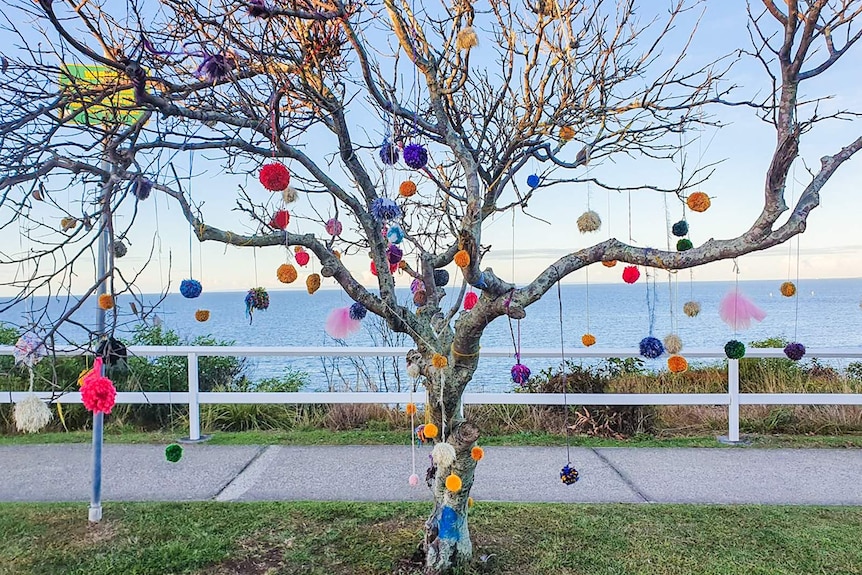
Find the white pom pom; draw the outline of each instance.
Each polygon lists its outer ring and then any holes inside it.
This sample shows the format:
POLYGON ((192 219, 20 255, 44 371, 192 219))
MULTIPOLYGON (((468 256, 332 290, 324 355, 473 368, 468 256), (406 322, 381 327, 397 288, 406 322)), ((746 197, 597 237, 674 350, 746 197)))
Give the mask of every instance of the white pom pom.
POLYGON ((407 372, 408 376, 414 379, 418 378, 420 375, 420 369, 418 365, 414 363, 410 363, 407 367, 407 372))
POLYGON ((15 404, 13 415, 17 430, 29 433, 34 433, 39 431, 47 425, 52 419, 52 414, 48 406, 40 399, 36 395, 31 393, 21 401, 15 404))
POLYGON ((294 188, 288 186, 282 193, 283 200, 286 204, 290 204, 298 200, 298 194, 294 188))
POLYGON ((578 219, 578 230, 583 234, 590 232, 597 232, 601 226, 602 228, 602 220, 596 212, 591 210, 583 213, 578 219))
POLYGON ((416 474, 411 474, 408 480, 410 486, 414 486, 414 487, 419 485, 420 479, 418 475, 416 474))
POLYGON ((439 468, 448 468, 455 462, 456 454, 454 447, 450 444, 443 442, 441 442, 436 444, 432 452, 432 459, 439 468))
POLYGON ((471 26, 467 26, 459 31, 456 38, 456 48, 459 50, 469 50, 478 46, 478 37, 475 31, 471 26))
POLYGON ((669 354, 674 355, 679 354, 683 347, 683 344, 681 339, 678 335, 674 334, 670 334, 665 337, 663 342, 666 350, 669 354))

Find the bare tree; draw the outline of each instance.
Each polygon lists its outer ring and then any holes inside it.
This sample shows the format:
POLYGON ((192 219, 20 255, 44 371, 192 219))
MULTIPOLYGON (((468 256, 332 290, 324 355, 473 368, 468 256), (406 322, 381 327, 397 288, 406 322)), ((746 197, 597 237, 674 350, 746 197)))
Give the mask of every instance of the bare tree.
MULTIPOLYGON (((409 359, 429 392, 431 420, 446 433, 426 480, 436 502, 427 523, 424 545, 428 573, 444 572, 473 555, 466 517, 476 461, 470 456, 480 430, 459 416, 460 399, 477 366, 482 332, 495 317, 524 318, 528 307, 570 273, 607 259, 674 271, 775 246, 804 231, 809 213, 820 203, 820 191, 836 170, 862 147, 862 137, 825 151, 795 203, 788 207, 784 190, 803 135, 824 120, 857 118, 852 110, 820 114, 821 97, 800 100, 801 84, 825 73, 860 39, 857 22, 862 2, 851 0, 764 1, 749 11, 750 48, 692 66, 684 55, 697 26, 674 47, 675 59, 662 52, 677 35, 670 33, 702 3, 674 0, 664 14, 642 22, 634 0, 616 2, 560 0, 491 3, 481 9, 469 0, 440 2, 323 0, 91 1, 10 0, 4 9, 4 38, 18 45, 2 59, 1 190, 8 225, 29 217, 34 201, 49 188, 84 181, 101 182, 105 200, 84 199, 83 226, 59 243, 49 234, 38 262, 50 261, 48 275, 69 274, 94 237, 89 227, 109 225, 111 212, 143 186, 175 200, 199 239, 241 246, 303 246, 320 261, 322 276, 333 278, 350 297, 416 343, 409 359), (506 210, 526 210, 531 198, 558 184, 583 182, 618 190, 621 184, 592 177, 584 168, 620 154, 660 162, 674 158, 679 131, 717 122, 705 111, 722 106, 746 106, 776 129, 775 151, 765 179, 762 211, 746 232, 732 239, 713 239, 683 253, 640 247, 612 238, 562 256, 522 288, 481 264, 490 247, 482 244, 482 223, 506 210), (268 157, 290 162, 295 190, 313 196, 314 219, 322 224, 334 213, 350 228, 343 235, 297 234, 270 226, 271 209, 243 193, 236 205, 257 227, 252 234, 214 227, 175 179, 154 173, 179 150, 203 150, 218 169, 234 174, 256 172, 268 157), (476 307, 464 313, 458 304, 444 310, 440 270, 457 260, 466 284, 482 292, 476 307), (727 70, 746 54, 760 62, 766 74, 760 99, 737 98, 727 70), (419 194, 393 198, 385 180, 402 152, 423 187, 419 194), (367 289, 343 263, 338 253, 369 253, 378 273, 376 290, 367 289), (422 286, 418 308, 398 303, 395 290, 395 267, 422 286), (113 80, 82 81, 67 72, 66 62, 105 67, 113 80), (539 164, 544 170, 529 189, 518 188, 527 166, 539 164), (472 50, 478 38, 492 47, 493 59, 480 60, 472 50), (314 137, 315 148, 292 145, 291 135, 301 131, 314 137), (20 21, 34 22, 39 38, 21 32, 20 21), (396 263, 400 251, 415 257, 418 264, 396 263), (447 476, 460 478, 460 488, 447 490, 447 476), (99 121, 75 122, 83 112, 99 121)), ((645 182, 638 190, 667 193, 684 202, 690 189, 709 175, 709 166, 686 173, 673 188, 645 182)), ((23 283, 22 298, 47 281, 37 274, 23 283)), ((109 266, 109 277, 119 277, 118 267, 109 266)))

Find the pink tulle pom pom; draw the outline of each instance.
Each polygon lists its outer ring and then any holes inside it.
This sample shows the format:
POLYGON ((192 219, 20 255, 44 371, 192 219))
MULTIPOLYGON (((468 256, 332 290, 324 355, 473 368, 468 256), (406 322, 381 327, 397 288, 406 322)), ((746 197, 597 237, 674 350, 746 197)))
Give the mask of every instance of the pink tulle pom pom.
POLYGON ((331 311, 325 323, 325 330, 328 335, 336 339, 343 339, 357 332, 361 326, 361 322, 357 320, 351 319, 349 306, 344 308, 337 308, 331 311))
POLYGON ((420 480, 418 475, 416 474, 411 474, 409 478, 409 485, 414 487, 418 485, 420 480))
POLYGON ((752 320, 760 322, 766 317, 766 313, 746 297, 737 290, 732 290, 721 300, 719 308, 719 314, 722 320, 735 330, 740 330, 750 328, 752 320))

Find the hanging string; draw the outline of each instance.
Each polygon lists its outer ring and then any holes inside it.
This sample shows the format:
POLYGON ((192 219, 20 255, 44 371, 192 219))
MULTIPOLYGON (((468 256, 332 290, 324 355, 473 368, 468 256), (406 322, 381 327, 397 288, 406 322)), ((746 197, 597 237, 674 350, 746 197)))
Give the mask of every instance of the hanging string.
POLYGON ((591 323, 590 318, 590 298, 589 291, 590 287, 589 282, 589 266, 585 267, 586 287, 586 313, 587 333, 592 333, 590 327, 591 323))
POLYGON ((733 315, 734 319, 734 337, 738 336, 738 317, 739 287, 739 279, 740 271, 736 257, 733 261, 735 276, 735 284, 734 288, 735 292, 734 303, 734 313, 733 315))
POLYGON ((564 423, 566 446, 566 454, 567 464, 571 464, 570 447, 569 412, 567 397, 567 375, 565 355, 564 324, 563 326, 563 308, 559 276, 559 272, 555 269, 558 277, 557 284, 557 290, 559 313, 560 339, 561 347, 562 375, 562 380, 564 404, 564 423))
MULTIPOLYGON (((410 396, 409 403, 413 406, 410 412, 410 434, 411 456, 411 474, 416 476, 416 442, 413 437, 414 431, 416 427, 415 422, 415 414, 416 412, 414 398, 414 393, 418 377, 413 379, 413 381, 410 386, 410 396)), ((426 408, 426 414, 428 411, 426 408)))
MULTIPOLYGON (((194 150, 189 150, 189 179, 188 177, 189 203, 193 204, 192 184, 193 176, 194 150)), ((189 278, 194 278, 193 269, 193 241, 194 231, 192 226, 189 226, 189 278)))
POLYGON ((260 285, 258 279, 258 275, 257 252, 257 247, 253 246, 252 250, 253 256, 253 260, 255 279, 255 285, 256 287, 260 285))
POLYGON ((441 440, 445 442, 446 436, 446 411, 444 401, 445 373, 442 369, 440 372, 440 385, 439 402, 441 414, 441 440))
POLYGON ((655 320, 655 312, 657 300, 657 294, 655 274, 650 272, 650 268, 646 268, 646 296, 649 319, 649 335, 652 336, 654 332, 655 320))

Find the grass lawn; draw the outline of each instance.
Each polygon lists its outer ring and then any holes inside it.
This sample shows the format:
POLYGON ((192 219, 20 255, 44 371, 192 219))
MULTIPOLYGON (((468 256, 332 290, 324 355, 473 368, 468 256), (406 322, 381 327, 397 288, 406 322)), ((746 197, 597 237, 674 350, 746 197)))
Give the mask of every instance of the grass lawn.
MULTIPOLYGON (((44 574, 129 575, 189 573, 207 575, 420 573, 414 558, 428 504, 328 503, 202 503, 172 504, 108 503, 102 523, 89 527, 84 504, 0 504, 0 572, 5 575, 44 574)), ((641 574, 650 575, 847 574, 862 573, 862 508, 654 505, 479 504, 474 507, 470 519, 477 558, 464 574, 641 574)))
MULTIPOLYGON (((407 440, 406 431, 351 430, 346 431, 316 430, 226 432, 216 432, 208 442, 213 445, 380 445, 405 444, 407 440)), ((572 436, 571 441, 572 446, 595 447, 730 447, 717 442, 714 436, 656 438, 652 436, 638 436, 625 440, 621 440, 582 436, 572 436)), ((749 447, 774 448, 795 447, 818 448, 862 448, 862 435, 824 436, 790 435, 753 435, 747 436, 749 447)), ((0 435, 0 445, 17 445, 55 443, 86 443, 92 441, 91 433, 86 431, 0 435)), ((537 432, 502 435, 482 435, 481 444, 492 446, 511 445, 559 446, 566 444, 563 436, 537 432)), ((145 432, 112 429, 108 427, 104 436, 106 443, 169 443, 186 434, 188 430, 145 432)))

